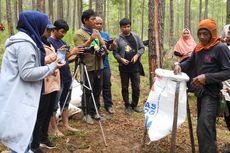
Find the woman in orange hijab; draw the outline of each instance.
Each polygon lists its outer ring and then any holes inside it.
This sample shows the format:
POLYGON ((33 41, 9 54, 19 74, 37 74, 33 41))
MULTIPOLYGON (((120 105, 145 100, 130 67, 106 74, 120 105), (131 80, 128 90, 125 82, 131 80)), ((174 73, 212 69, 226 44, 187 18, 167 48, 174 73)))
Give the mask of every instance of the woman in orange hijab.
POLYGON ((185 60, 189 57, 191 56, 192 52, 196 46, 196 44, 193 38, 189 29, 188 28, 184 28, 186 29, 183 29, 182 34, 180 38, 177 42, 174 48, 174 54, 177 58, 177 62, 181 62, 185 60))

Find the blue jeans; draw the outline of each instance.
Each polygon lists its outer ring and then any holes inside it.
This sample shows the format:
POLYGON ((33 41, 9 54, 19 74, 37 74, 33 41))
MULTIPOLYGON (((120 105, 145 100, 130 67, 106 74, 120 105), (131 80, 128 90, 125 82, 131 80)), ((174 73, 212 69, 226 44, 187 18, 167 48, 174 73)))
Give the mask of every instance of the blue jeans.
POLYGON ((104 107, 107 111, 108 109, 108 108, 112 107, 113 103, 112 102, 111 85, 111 72, 110 68, 106 68, 104 69, 103 70, 103 86, 102 91, 104 103, 104 107))
POLYGON ((197 132, 199 148, 199 152, 202 153, 215 153, 217 152, 216 137, 216 119, 217 109, 217 105, 219 101, 219 98, 216 98, 206 95, 203 96, 197 99, 198 101, 197 105, 198 111, 197 131, 197 132))

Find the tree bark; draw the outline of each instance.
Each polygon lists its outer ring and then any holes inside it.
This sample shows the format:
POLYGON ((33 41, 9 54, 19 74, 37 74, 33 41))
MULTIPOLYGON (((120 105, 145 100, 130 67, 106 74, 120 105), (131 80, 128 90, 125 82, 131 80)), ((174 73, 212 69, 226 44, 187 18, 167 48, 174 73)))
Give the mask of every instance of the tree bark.
POLYGON ((154 19, 153 21, 154 17, 154 1, 150 0, 149 0, 148 4, 149 14, 148 18, 149 22, 148 28, 149 26, 148 33, 148 37, 149 41, 148 48, 149 53, 148 56, 149 54, 148 60, 149 58, 149 71, 150 77, 149 75, 150 89, 152 86, 155 75, 156 55, 153 49, 154 49, 154 40, 155 42, 154 33, 154 19))
POLYGON ((189 0, 189 3, 188 10, 189 8, 188 13, 188 27, 191 31, 191 1, 193 0, 189 0))
POLYGON ((63 12, 63 0, 57 0, 57 19, 63 19, 63 15, 64 17, 63 12))
POLYGON ((188 22, 189 18, 189 1, 187 0, 183 1, 185 2, 184 5, 184 28, 188 28, 188 24, 189 20, 188 22))
POLYGON ((103 12, 103 0, 96 0, 96 14, 102 18, 104 21, 103 12))
POLYGON ((37 10, 41 12, 45 12, 45 1, 43 0, 37 0, 37 10))
POLYGON ((208 0, 205 0, 205 8, 204 15, 204 19, 207 19, 208 17, 208 0))
POLYGON ((2 1, 0 0, 0 23, 2 23, 2 1))
POLYGON ((104 17, 103 26, 103 30, 106 31, 107 30, 106 25, 107 27, 106 21, 107 23, 107 17, 106 19, 107 15, 107 7, 106 9, 107 4, 106 0, 104 0, 104 14, 103 12, 104 17))
POLYGON ((70 0, 65 1, 67 2, 66 11, 66 19, 67 23, 70 23, 70 17, 69 19, 70 13, 70 8, 71 4, 70 6, 70 0))
MULTIPOLYGON (((17 0, 13 2, 14 6, 13 4, 14 10, 14 21, 15 25, 17 25, 18 17, 18 0, 17 0)), ((12 20, 13 20, 13 19, 12 18, 12 20)))
POLYGON ((13 25, 12 19, 11 6, 11 0, 6 0, 6 13, 7 17, 8 29, 10 35, 13 35, 14 34, 13 25))
POLYGON ((125 17, 128 18, 128 14, 129 10, 128 6, 130 5, 128 5, 129 1, 127 0, 125 0, 125 17))
POLYGON ((226 14, 226 24, 230 24, 230 0, 227 0, 226 14))
POLYGON ((92 9, 92 0, 89 0, 89 9, 92 9))
POLYGON ((170 58, 170 60, 173 56, 174 43, 173 39, 174 41, 173 37, 174 39, 174 13, 173 0, 170 0, 170 15, 169 30, 169 47, 170 49, 168 54, 168 58, 170 58))
POLYGON ((200 0, 199 5, 199 21, 203 20, 202 19, 202 0, 200 0))
POLYGON ((143 42, 144 28, 144 12, 145 4, 145 0, 142 0, 142 9, 141 22, 141 39, 143 42))
POLYGON ((132 0, 129 0, 129 18, 132 23, 132 0))
POLYGON ((78 22, 78 28, 80 28, 82 23, 81 22, 82 9, 83 5, 82 7, 83 3, 82 5, 82 0, 77 0, 78 4, 77 2, 77 8, 78 22))
POLYGON ((53 23, 54 21, 53 8, 53 0, 49 0, 48 2, 49 14, 48 12, 49 18, 53 23))
POLYGON ((19 13, 23 11, 23 1, 22 0, 18 0, 18 11, 19 13))
MULTIPOLYGON (((72 25, 72 29, 74 33, 75 31, 76 23, 75 25, 76 21, 76 5, 77 1, 76 3, 77 0, 74 0, 73 9, 73 14, 72 25)), ((79 16, 81 15, 77 15, 79 16)), ((78 18, 79 18, 80 17, 78 17, 78 18)))

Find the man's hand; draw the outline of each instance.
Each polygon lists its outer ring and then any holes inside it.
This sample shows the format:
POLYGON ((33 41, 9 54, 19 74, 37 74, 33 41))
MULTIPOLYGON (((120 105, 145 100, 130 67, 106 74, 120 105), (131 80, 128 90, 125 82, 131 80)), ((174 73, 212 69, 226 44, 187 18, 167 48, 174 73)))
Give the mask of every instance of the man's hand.
POLYGON ((125 65, 128 65, 129 63, 129 61, 123 58, 121 58, 121 62, 125 65))
POLYGON ((131 61, 133 64, 137 62, 135 61, 137 61, 139 56, 136 54, 131 60, 131 61))
POLYGON ((206 81, 206 76, 203 74, 199 75, 197 77, 193 78, 191 84, 195 87, 199 87, 204 85, 206 81))
POLYGON ((176 64, 174 68, 174 73, 175 75, 180 74, 181 74, 181 68, 179 64, 176 64))
POLYGON ((80 46, 76 46, 78 47, 74 47, 71 51, 72 56, 73 55, 77 54, 81 54, 84 53, 84 47, 80 46))

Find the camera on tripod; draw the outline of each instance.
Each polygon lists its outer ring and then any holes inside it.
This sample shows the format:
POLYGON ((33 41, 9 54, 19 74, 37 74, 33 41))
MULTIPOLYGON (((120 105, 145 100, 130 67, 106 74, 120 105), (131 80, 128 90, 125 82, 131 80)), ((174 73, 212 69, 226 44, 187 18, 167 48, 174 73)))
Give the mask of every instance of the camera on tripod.
POLYGON ((104 46, 99 47, 98 45, 93 45, 95 46, 85 47, 84 48, 84 52, 87 53, 93 54, 97 56, 103 56, 107 54, 107 48, 104 46))

